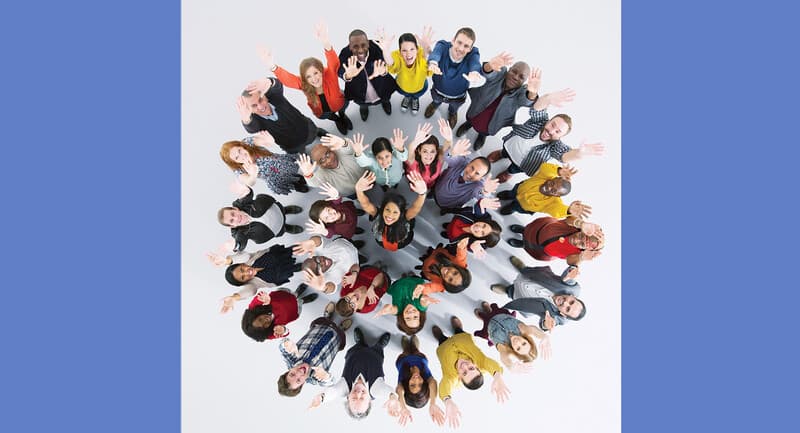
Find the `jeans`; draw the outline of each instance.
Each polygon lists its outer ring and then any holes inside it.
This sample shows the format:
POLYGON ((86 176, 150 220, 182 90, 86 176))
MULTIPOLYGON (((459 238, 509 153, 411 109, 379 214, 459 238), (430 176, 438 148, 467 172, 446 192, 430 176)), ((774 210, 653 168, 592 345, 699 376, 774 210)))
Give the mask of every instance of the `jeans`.
POLYGON ((431 95, 433 103, 437 105, 437 106, 443 103, 448 103, 448 114, 454 114, 459 110, 460 106, 464 104, 466 100, 466 94, 465 94, 458 98, 452 98, 446 97, 438 93, 435 88, 431 88, 431 95))
POLYGON ((424 95, 428 88, 428 84, 426 79, 423 87, 420 91, 413 93, 409 93, 404 91, 400 88, 398 87, 396 91, 406 97, 414 98, 418 99, 422 96, 424 95))

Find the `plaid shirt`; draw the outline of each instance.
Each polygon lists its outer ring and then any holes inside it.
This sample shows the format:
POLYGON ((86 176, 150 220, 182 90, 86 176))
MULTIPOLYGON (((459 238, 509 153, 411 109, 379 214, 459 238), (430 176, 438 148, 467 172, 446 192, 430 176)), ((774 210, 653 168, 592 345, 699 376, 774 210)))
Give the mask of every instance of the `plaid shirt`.
MULTIPOLYGON (((525 158, 519 166, 521 170, 531 177, 538 171, 541 164, 552 158, 562 162, 562 158, 565 153, 572 149, 560 140, 553 140, 531 148, 525 158)), ((517 136, 527 139, 534 139, 548 120, 549 116, 546 110, 541 110, 537 111, 532 106, 530 109, 530 118, 522 124, 514 124, 510 133, 503 137, 504 142, 513 136, 517 136)))
MULTIPOLYGON (((303 362, 307 363, 313 367, 318 366, 323 368, 328 371, 339 349, 339 338, 337 332, 331 327, 317 324, 312 326, 310 330, 296 343, 298 350, 297 355, 287 352, 282 343, 279 347, 279 349, 289 369, 303 362)), ((320 381, 310 374, 305 383, 323 386, 329 386, 333 384, 332 375, 326 381, 320 381)))

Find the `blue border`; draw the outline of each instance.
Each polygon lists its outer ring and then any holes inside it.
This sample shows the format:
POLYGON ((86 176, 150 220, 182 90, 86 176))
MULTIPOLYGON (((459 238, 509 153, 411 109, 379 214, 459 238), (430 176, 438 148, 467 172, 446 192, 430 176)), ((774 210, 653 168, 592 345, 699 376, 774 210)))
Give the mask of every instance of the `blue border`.
POLYGON ((4 192, 3 267, 3 373, 0 430, 8 432, 39 431, 120 432, 180 432, 180 1, 142 0, 127 3, 95 1, 12 3, 2 6, 0 33, 3 43, 3 158, 2 183, 4 192))
POLYGON ((781 191, 783 185, 796 185, 797 146, 794 133, 783 129, 797 122, 796 14, 771 0, 741 7, 737 2, 640 2, 628 0, 623 5, 623 432, 715 432, 796 431, 798 378, 794 313, 798 302, 795 266, 797 235, 792 193, 781 191))

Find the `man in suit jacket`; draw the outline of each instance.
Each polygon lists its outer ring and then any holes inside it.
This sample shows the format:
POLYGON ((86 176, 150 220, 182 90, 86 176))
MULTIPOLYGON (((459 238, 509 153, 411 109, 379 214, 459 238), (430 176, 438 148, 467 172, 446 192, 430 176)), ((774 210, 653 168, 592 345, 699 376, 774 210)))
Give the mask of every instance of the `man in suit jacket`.
POLYGON ((369 112, 368 106, 380 103, 388 116, 392 113, 390 98, 396 87, 395 79, 387 73, 383 52, 379 45, 369 39, 363 30, 355 29, 349 35, 349 44, 341 50, 339 55, 340 65, 338 74, 345 82, 345 99, 354 102, 360 106, 360 114, 363 121, 367 120, 369 112))

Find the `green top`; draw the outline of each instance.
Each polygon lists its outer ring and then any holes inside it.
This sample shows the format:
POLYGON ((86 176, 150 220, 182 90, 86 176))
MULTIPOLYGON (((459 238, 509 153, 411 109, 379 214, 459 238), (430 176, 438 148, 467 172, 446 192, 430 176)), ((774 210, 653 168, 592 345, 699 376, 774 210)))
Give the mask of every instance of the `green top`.
POLYGON ((414 289, 417 285, 426 283, 424 279, 415 277, 404 277, 394 282, 386 292, 392 296, 392 304, 398 308, 398 314, 402 314, 405 307, 409 304, 411 304, 420 311, 426 311, 427 307, 421 305, 420 298, 412 299, 414 289))

